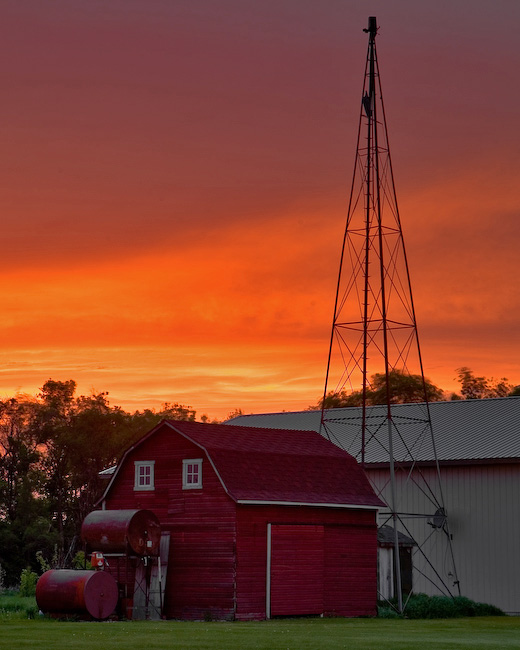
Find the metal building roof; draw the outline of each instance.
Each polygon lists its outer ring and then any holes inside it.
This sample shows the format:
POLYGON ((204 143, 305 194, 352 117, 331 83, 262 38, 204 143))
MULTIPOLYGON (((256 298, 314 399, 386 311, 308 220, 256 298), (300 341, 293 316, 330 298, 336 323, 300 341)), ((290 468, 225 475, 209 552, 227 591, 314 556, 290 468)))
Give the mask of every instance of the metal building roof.
MULTIPOLYGON (((492 460, 496 461, 520 459, 520 396, 507 398, 434 402, 429 404, 437 457, 441 461, 462 462, 492 460)), ((435 456, 430 437, 415 435, 405 422, 420 421, 426 408, 425 404, 399 404, 392 407, 392 417, 397 426, 403 423, 403 441, 397 440, 394 457, 401 460, 409 460, 408 452, 413 446, 413 458, 417 461, 433 461, 435 456)), ((327 410, 327 425, 332 442, 358 458, 361 446, 361 408, 344 408, 327 410)), ((240 416, 226 423, 231 425, 320 431, 321 411, 301 411, 240 416)), ((388 455, 374 437, 366 442, 366 463, 388 462, 388 455)), ((386 406, 372 406, 367 409, 367 419, 373 429, 384 425, 386 418, 386 406)))

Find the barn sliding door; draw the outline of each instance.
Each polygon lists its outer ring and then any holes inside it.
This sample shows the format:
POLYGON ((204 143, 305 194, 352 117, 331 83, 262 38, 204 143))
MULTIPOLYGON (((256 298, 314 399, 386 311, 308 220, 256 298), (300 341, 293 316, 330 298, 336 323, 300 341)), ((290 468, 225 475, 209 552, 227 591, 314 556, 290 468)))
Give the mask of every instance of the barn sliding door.
POLYGON ((319 525, 274 525, 270 527, 271 532, 270 559, 270 616, 321 614, 324 609, 324 527, 319 525))

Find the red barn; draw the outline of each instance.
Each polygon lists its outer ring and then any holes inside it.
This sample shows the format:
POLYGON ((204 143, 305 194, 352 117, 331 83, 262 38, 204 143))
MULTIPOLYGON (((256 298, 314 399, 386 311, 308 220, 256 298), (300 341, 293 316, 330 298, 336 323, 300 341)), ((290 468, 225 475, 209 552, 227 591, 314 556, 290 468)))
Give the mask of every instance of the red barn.
POLYGON ((312 431, 278 430, 176 421, 164 421, 124 453, 100 502, 106 510, 146 509, 153 512, 170 538, 167 573, 164 590, 164 615, 169 618, 194 619, 262 619, 280 615, 366 616, 376 614, 377 558, 376 512, 383 505, 373 492, 363 471, 353 457, 312 431))

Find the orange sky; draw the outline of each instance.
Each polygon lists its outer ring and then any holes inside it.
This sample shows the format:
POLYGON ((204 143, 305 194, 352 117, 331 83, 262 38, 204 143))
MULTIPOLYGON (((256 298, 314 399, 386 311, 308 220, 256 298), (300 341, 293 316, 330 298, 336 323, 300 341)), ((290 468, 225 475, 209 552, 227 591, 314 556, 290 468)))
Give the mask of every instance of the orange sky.
POLYGON ((217 418, 238 407, 250 412, 305 408, 322 393, 336 278, 350 186, 367 39, 363 31, 369 15, 376 15, 381 28, 377 43, 397 189, 411 272, 426 375, 444 388, 454 388, 455 368, 468 364, 476 373, 520 383, 519 198, 520 134, 517 125, 520 104, 518 35, 520 4, 515 0, 455 0, 430 6, 414 1, 284 0, 136 0, 27 2, 2 4, 1 83, 1 160, 0 396, 37 391, 47 378, 77 380, 80 392, 109 390, 111 402, 132 410, 176 400, 217 418))

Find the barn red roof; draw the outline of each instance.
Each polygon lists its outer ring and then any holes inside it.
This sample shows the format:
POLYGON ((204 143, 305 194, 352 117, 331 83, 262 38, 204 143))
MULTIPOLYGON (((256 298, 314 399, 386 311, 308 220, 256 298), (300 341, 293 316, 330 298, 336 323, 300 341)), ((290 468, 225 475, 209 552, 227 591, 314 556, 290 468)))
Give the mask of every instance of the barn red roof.
MULTIPOLYGON (((127 455, 164 426, 169 427, 205 451, 228 495, 238 503, 290 503, 338 506, 359 506, 380 507, 384 505, 374 493, 364 472, 353 457, 313 431, 271 429, 167 420, 161 423, 126 452, 119 466, 123 464, 127 455)), ((112 481, 116 479, 117 469, 112 481)))

